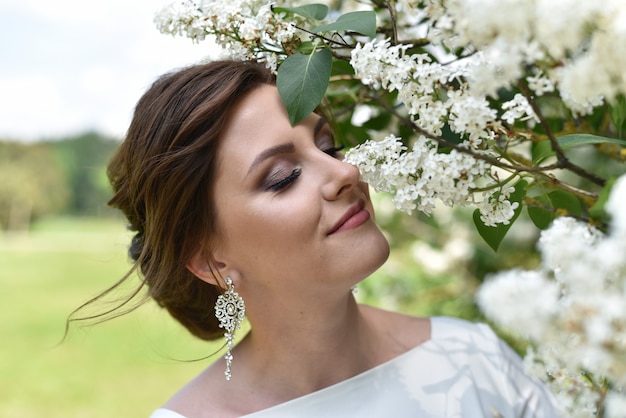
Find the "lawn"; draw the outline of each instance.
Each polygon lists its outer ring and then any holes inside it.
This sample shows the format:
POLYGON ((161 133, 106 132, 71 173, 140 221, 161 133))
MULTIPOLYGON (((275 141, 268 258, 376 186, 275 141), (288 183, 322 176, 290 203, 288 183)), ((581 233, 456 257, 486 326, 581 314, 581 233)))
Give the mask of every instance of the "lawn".
POLYGON ((0 305, 2 312, 0 319, 0 417, 146 417, 179 387, 205 367, 214 359, 191 362, 183 361, 207 356, 220 347, 196 340, 154 304, 145 305, 127 316, 88 328, 73 327, 66 341, 61 343, 67 315, 77 306, 120 278, 129 266, 125 255, 128 236, 121 221, 105 220, 56 219, 38 223, 29 234, 0 235, 0 305))

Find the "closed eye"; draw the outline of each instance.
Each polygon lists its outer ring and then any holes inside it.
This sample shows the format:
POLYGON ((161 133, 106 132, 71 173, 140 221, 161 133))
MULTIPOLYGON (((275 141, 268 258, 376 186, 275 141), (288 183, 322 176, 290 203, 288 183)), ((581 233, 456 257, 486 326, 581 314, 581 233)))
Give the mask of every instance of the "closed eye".
POLYGON ((324 149, 323 152, 327 154, 336 158, 343 158, 343 156, 340 152, 345 148, 344 144, 339 146, 335 146, 327 149, 324 149))
POLYGON ((300 176, 302 172, 302 168, 296 168, 287 176, 273 183, 267 187, 267 189, 276 192, 280 191, 288 186, 296 180, 300 176))

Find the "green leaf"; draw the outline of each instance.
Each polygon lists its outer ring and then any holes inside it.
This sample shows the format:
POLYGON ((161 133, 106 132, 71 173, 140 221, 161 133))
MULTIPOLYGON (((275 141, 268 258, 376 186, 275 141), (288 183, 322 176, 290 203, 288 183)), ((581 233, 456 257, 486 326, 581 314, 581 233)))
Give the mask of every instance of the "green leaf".
POLYGON ((496 253, 500 244, 512 225, 518 217, 522 209, 522 205, 521 203, 526 192, 526 187, 528 184, 525 180, 521 180, 515 184, 515 190, 510 197, 510 201, 519 203, 518 207, 514 210, 514 215, 508 224, 499 224, 494 227, 486 226, 480 218, 480 213, 478 209, 474 210, 473 217, 474 223, 479 233, 484 240, 496 253))
POLYGON ((332 31, 350 31, 359 33, 372 38, 376 36, 376 16, 374 11, 357 11, 355 12, 350 12, 340 16, 335 22, 317 27, 313 29, 313 33, 318 33, 332 31))
POLYGON ((532 145, 532 150, 531 152, 532 156, 532 160, 534 164, 538 165, 544 161, 548 158, 554 156, 555 154, 552 148, 551 144, 549 140, 545 140, 540 142, 534 143, 532 145))
POLYGON ((567 149, 576 146, 588 144, 610 143, 614 143, 626 146, 626 140, 622 140, 613 138, 609 138, 596 135, 588 134, 572 134, 568 135, 564 135, 556 139, 563 149, 567 149))
POLYGON ((390 123, 392 119, 391 113, 387 112, 382 112, 377 116, 372 118, 363 124, 363 127, 367 129, 379 131, 383 131, 390 123))
POLYGON ((581 212, 581 205, 580 200, 570 193, 560 190, 556 190, 549 193, 548 195, 552 204, 555 209, 565 211, 564 215, 580 216, 581 212))
POLYGON ((539 229, 546 229, 557 216, 559 212, 565 212, 561 215, 567 215, 580 216, 581 212, 581 203, 575 196, 567 192, 559 190, 555 190, 545 195, 538 196, 535 198, 546 206, 554 209, 553 211, 538 207, 528 206, 528 212, 529 216, 533 222, 539 229))
MULTIPOLYGON (((566 150, 573 147, 583 145, 606 143, 613 143, 626 146, 626 140, 605 137, 589 134, 570 134, 557 138, 557 142, 563 150, 566 150)), ((533 161, 535 164, 539 164, 548 158, 555 155, 550 143, 550 141, 546 140, 536 144, 533 148, 532 154, 533 161)))
MULTIPOLYGON (((553 212, 536 206, 527 206, 527 210, 529 217, 534 224, 538 228, 542 230, 547 228, 552 222, 556 216, 553 212)), ((548 207, 551 206, 550 200, 547 195, 540 195, 533 198, 538 201, 542 204, 548 207)))
POLYGON ((286 13, 291 13, 316 20, 321 20, 325 18, 328 12, 328 6, 323 4, 309 4, 301 6, 297 7, 273 7, 272 10, 277 13, 285 12, 286 13))
POLYGON ((316 47, 317 46, 310 41, 306 41, 304 42, 303 42, 298 45, 297 52, 307 55, 311 54, 315 51, 316 47))
MULTIPOLYGON (((354 69, 350 64, 349 62, 342 60, 333 60, 332 69, 332 74, 335 75, 354 75, 355 73, 354 69)), ((360 82, 357 84, 362 85, 360 82)))
POLYGON ((287 109, 291 124, 295 125, 311 113, 321 101, 328 86, 332 63, 332 55, 329 49, 322 49, 309 55, 293 54, 286 59, 279 68, 277 76, 277 85, 279 93, 287 109))
POLYGON ((603 221, 607 221, 609 217, 604 208, 606 203, 607 202, 611 192, 611 190, 616 180, 616 177, 610 177, 607 181, 598 198, 595 204, 589 209, 589 213, 592 218, 603 221))

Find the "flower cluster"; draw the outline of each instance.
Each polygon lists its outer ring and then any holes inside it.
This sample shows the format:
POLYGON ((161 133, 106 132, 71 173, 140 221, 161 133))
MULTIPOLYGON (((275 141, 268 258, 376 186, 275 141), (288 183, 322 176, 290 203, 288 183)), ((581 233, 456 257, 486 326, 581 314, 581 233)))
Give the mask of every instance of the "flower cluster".
POLYGON ((497 183, 492 179, 489 164, 468 154, 453 150, 449 153, 439 153, 434 142, 421 135, 414 143, 410 152, 400 139, 391 135, 380 141, 368 141, 349 150, 345 156, 345 161, 359 167, 363 181, 367 182, 377 191, 393 193, 393 202, 398 209, 410 213, 416 209, 428 214, 432 213, 438 200, 448 206, 476 204, 481 213, 481 218, 486 225, 509 222, 518 203, 512 203, 507 200, 513 189, 509 187, 497 187, 497 183), (477 192, 477 185, 482 183, 487 191, 477 192))
POLYGON ((301 40, 293 22, 285 20, 284 16, 273 12, 271 3, 263 0, 236 0, 224 2, 207 0, 203 1, 185 0, 168 5, 155 15, 156 26, 162 33, 187 37, 197 42, 205 40, 208 35, 213 36, 217 44, 223 48, 225 55, 233 59, 252 59, 264 62, 275 71, 283 55, 289 50, 290 46, 295 45, 301 40))
POLYGON ((626 174, 615 183, 605 208, 611 217, 610 230, 607 234, 571 218, 558 218, 541 236, 538 245, 543 264, 535 271, 514 270, 500 273, 486 281, 477 294, 477 302, 486 315, 499 325, 514 330, 537 344, 536 348, 529 351, 525 359, 530 371, 549 383, 568 416, 595 416, 605 386, 602 379, 607 379, 613 385, 606 400, 606 409, 608 417, 623 417, 623 409, 617 408, 626 402, 626 288, 626 214, 623 209, 626 204, 626 174))
POLYGON ((451 130, 467 139, 470 146, 478 146, 483 140, 493 138, 500 129, 496 121, 497 113, 484 98, 469 95, 462 82, 466 70, 464 66, 446 66, 432 60, 428 54, 405 54, 410 45, 401 45, 391 46, 389 39, 379 40, 375 39, 367 43, 357 45, 351 52, 351 65, 363 84, 398 92, 398 100, 402 102, 407 112, 421 129, 439 137, 447 120, 451 130), (442 90, 441 86, 455 81, 462 86, 456 90, 442 90))
MULTIPOLYGON (((434 42, 443 44, 453 50, 460 48, 469 51, 480 51, 467 59, 467 79, 474 94, 495 96, 498 89, 514 85, 524 77, 524 68, 531 67, 543 72, 548 84, 558 86, 562 100, 576 114, 587 114, 604 99, 611 100, 619 94, 626 92, 626 57, 616 49, 626 41, 626 13, 621 0, 609 0, 601 2, 569 0, 436 0, 429 3, 427 14, 431 22, 428 36, 434 42)), ((533 85, 528 78, 531 89, 545 84, 533 85)), ((540 89, 534 91, 539 95, 543 93, 540 89)))
MULTIPOLYGON (((583 2, 580 6, 572 0, 539 0, 530 2, 523 0, 455 0, 429 2, 426 11, 410 1, 402 1, 400 18, 407 22, 426 21, 432 49, 466 50, 465 56, 445 66, 425 53, 409 54, 410 44, 393 45, 389 39, 374 39, 353 49, 350 63, 363 84, 397 93, 398 99, 417 127, 433 136, 441 136, 446 126, 463 139, 462 145, 477 151, 490 146, 497 137, 517 135, 508 128, 521 123, 531 128, 540 121, 527 98, 518 92, 511 100, 501 102, 497 109, 491 107, 488 96, 496 97, 501 89, 509 89, 523 81, 535 97, 558 91, 564 104, 576 115, 588 114, 606 98, 611 99, 626 92, 625 54, 607 61, 617 53, 610 49, 626 41, 626 13, 617 0, 601 3, 583 2), (505 16, 516 16, 512 23, 505 16)), ((481 219, 488 225, 509 221, 515 206, 508 201, 509 188, 480 201, 481 219)), ((395 201, 399 208, 411 210, 415 205, 406 203, 417 198, 429 202, 430 192, 418 195, 416 180, 402 182, 411 186, 396 187, 397 178, 388 178, 389 187, 379 187, 397 194, 395 201)), ((379 170, 378 175, 394 177, 415 161, 411 153, 396 161, 403 167, 379 170)), ((461 193, 453 204, 467 204, 468 198, 461 193)), ((430 204, 417 204, 418 209, 429 210, 430 204)), ((455 181, 463 187, 465 182, 456 177, 455 181)), ((465 175, 466 170, 459 168, 456 172, 465 175)))
MULTIPOLYGON (((433 61, 427 54, 406 54, 409 45, 390 46, 390 40, 374 40, 353 49, 351 55, 351 64, 362 83, 390 91, 397 91, 399 100, 418 127, 434 136, 440 136, 446 123, 450 130, 463 138, 462 146, 469 147, 475 154, 486 153, 485 145, 505 131, 496 111, 486 98, 471 94, 462 81, 468 70, 465 66, 446 66, 433 61), (456 89, 441 90, 441 86, 455 81, 461 86, 456 89)), ((381 153, 383 166, 372 175, 374 170, 370 165, 364 173, 377 190, 384 190, 394 194, 394 201, 399 209, 409 211, 416 208, 430 214, 436 197, 449 206, 475 204, 481 212, 481 219, 486 225, 493 226, 499 223, 507 224, 513 216, 518 203, 508 201, 513 188, 498 184, 492 176, 490 165, 481 160, 455 150, 448 154, 436 153, 436 142, 421 136, 410 151, 397 158, 393 153, 388 154, 384 147, 388 142, 374 143, 359 147, 351 153, 350 160, 360 167, 376 160, 369 157, 381 153), (480 186, 492 190, 488 192, 474 193, 479 177, 483 180, 480 186), (392 164, 399 165, 390 170, 392 164)), ((504 112, 500 118, 511 124, 516 120, 534 123, 538 120, 524 96, 517 95, 503 105, 504 112)))

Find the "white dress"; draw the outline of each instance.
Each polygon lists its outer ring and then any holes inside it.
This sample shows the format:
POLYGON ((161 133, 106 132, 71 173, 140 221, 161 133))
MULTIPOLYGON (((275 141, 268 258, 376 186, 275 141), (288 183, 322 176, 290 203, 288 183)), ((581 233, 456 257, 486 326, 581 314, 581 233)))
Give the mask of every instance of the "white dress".
MULTIPOLYGON (((250 418, 289 417, 362 417, 367 418, 390 417, 398 418, 405 417, 433 418, 454 417, 552 418, 558 417, 552 396, 542 384, 525 374, 520 358, 484 324, 474 324, 463 320, 444 317, 431 318, 431 339, 391 360, 351 378, 315 392, 245 416, 250 418)), ((157 409, 150 418, 185 418, 184 416, 166 409, 157 409)))

